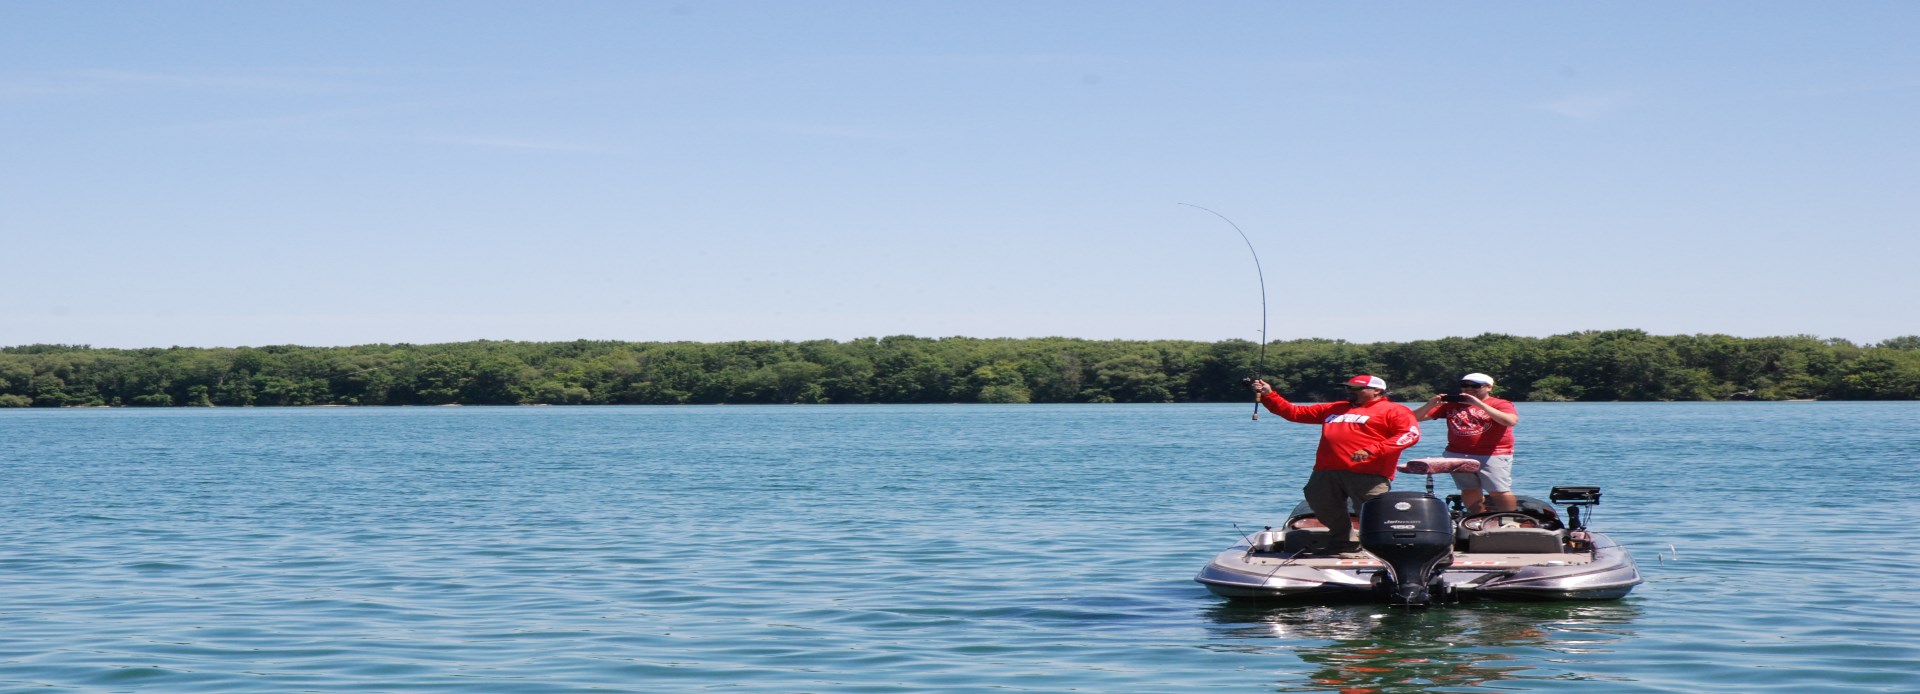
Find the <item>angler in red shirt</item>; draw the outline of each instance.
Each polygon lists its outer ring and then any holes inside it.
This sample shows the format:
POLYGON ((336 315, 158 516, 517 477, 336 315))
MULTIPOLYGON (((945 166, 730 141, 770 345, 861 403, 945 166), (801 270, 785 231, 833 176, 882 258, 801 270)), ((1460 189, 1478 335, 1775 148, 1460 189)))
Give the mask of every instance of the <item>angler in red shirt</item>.
POLYGON ((1289 421, 1323 425, 1314 467, 1302 493, 1317 519, 1334 532, 1332 550, 1343 552, 1356 550, 1350 532, 1349 500, 1357 511, 1366 501, 1389 491, 1401 452, 1420 441, 1419 421, 1406 406, 1387 401, 1385 380, 1364 373, 1345 382, 1349 400, 1311 405, 1295 405, 1281 396, 1267 383, 1258 379, 1252 383, 1260 401, 1268 410, 1289 421))
POLYGON ((1469 458, 1482 462, 1478 473, 1452 473, 1461 491, 1463 504, 1470 512, 1495 511, 1511 511, 1518 508, 1517 498, 1513 490, 1514 436, 1513 429, 1520 421, 1513 402, 1491 395, 1494 384, 1492 376, 1477 372, 1461 377, 1458 401, 1450 402, 1442 395, 1436 395, 1413 412, 1421 420, 1446 418, 1448 427, 1448 443, 1443 456, 1469 458))

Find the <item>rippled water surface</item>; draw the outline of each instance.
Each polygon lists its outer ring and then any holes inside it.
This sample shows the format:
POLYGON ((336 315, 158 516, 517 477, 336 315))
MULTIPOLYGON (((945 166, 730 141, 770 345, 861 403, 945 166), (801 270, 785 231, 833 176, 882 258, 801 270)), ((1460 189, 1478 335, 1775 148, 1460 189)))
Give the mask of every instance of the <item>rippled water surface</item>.
MULTIPOLYGON (((1914 691, 1920 688, 1920 605, 1915 588, 1920 403, 1549 404, 1521 404, 1519 492, 1541 496, 1554 484, 1599 484, 1607 491, 1595 525, 1631 546, 1648 582, 1623 602, 1474 604, 1400 613, 1373 606, 1243 606, 1212 597, 1190 577, 1242 529, 1279 521, 1307 474, 1317 430, 1225 405, 600 408, 478 408, 0 411, 0 688, 172 691, 422 690, 1010 691, 1914 691)), ((1416 454, 1438 453, 1445 430, 1431 422, 1416 454)))

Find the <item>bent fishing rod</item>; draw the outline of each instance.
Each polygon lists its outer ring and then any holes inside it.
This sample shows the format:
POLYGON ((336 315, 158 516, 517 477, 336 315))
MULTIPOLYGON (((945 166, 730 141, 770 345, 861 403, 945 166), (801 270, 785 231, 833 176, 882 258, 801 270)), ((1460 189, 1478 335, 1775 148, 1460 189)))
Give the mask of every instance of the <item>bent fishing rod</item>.
MULTIPOLYGON (((1231 220, 1219 212, 1197 205, 1182 202, 1177 204, 1194 208, 1210 213, 1228 223, 1243 240, 1255 262, 1260 291, 1262 316, 1260 332, 1261 339, 1257 365, 1253 374, 1243 380, 1249 385, 1264 372, 1264 358, 1268 340, 1267 330, 1268 326, 1267 294, 1264 283, 1264 273, 1257 252, 1247 235, 1231 220)), ((1257 420, 1261 405, 1256 397, 1252 416, 1252 420, 1257 420)))

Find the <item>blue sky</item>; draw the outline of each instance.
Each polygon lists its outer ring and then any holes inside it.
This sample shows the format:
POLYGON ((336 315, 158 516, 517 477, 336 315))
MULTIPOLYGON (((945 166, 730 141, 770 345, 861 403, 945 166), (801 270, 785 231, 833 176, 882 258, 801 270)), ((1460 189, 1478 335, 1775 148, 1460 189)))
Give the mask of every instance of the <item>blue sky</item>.
POLYGON ((121 347, 573 339, 710 340, 922 336, 1258 339, 1261 304, 1252 260, 1230 226, 1181 202, 1221 211, 1248 233, 1265 263, 1272 337, 1407 340, 1496 332, 1538 336, 1583 329, 1642 328, 1656 333, 1809 334, 1867 342, 1920 332, 1920 194, 1920 4, 1896 3, 683 2, 233 2, 93 3, 0 1, 0 345, 52 342, 121 347))

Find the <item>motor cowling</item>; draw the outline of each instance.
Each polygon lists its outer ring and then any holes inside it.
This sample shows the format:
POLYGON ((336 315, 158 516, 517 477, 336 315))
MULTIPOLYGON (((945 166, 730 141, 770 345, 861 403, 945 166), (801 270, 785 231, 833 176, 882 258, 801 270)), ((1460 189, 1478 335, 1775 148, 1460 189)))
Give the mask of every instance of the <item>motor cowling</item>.
POLYGON ((1454 533, 1451 517, 1444 502, 1430 495, 1418 492, 1388 492, 1365 503, 1360 512, 1360 539, 1362 547, 1386 563, 1386 581, 1377 584, 1386 592, 1389 604, 1413 607, 1425 606, 1432 601, 1435 590, 1442 584, 1438 577, 1452 561, 1454 533))

